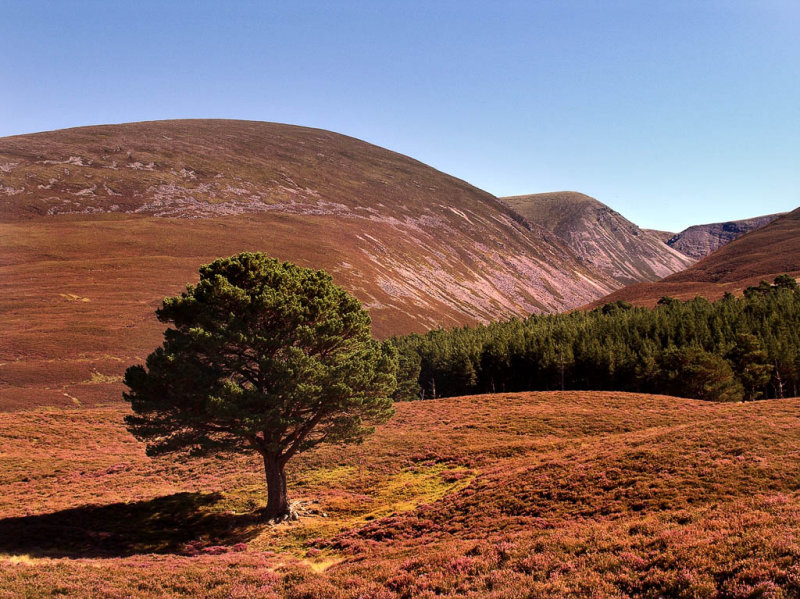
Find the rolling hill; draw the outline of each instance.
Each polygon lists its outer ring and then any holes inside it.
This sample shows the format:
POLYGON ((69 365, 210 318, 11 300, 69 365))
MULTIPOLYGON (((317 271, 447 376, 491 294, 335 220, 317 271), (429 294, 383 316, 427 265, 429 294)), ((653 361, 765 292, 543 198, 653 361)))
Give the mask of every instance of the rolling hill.
POLYGON ((774 220, 761 228, 752 231, 723 246, 715 252, 685 270, 654 283, 643 283, 624 288, 596 301, 591 305, 598 305, 619 300, 628 301, 641 305, 654 305, 661 297, 668 296, 686 300, 699 296, 713 300, 718 299, 726 292, 740 293, 748 286, 756 285, 762 280, 773 281, 779 274, 790 274, 796 277, 800 276, 800 207, 774 220))
POLYGON ((160 342, 161 325, 152 314, 164 296, 179 293, 203 263, 245 250, 260 251, 306 266, 325 269, 368 307, 378 336, 571 308, 612 291, 616 283, 579 260, 554 234, 523 219, 491 195, 410 158, 355 139, 326 131, 271 123, 217 120, 185 120, 88 127, 0 138, 0 311, 3 315, 4 339, 0 353, 0 407, 21 407, 36 403, 89 404, 120 395, 119 379, 126 365, 140 360, 160 342))
POLYGON ((783 214, 773 214, 742 220, 692 226, 677 234, 668 238, 667 244, 682 253, 696 259, 702 258, 712 253, 724 245, 745 234, 768 224, 783 214))
POLYGON ((652 232, 641 229, 618 213, 592 197, 575 192, 554 192, 501 198, 504 202, 531 222, 542 225, 560 238, 586 263, 598 269, 616 281, 619 287, 643 281, 654 281, 684 269, 694 261, 665 245, 660 237, 652 232))
POLYGON ((288 468, 290 495, 304 515, 299 521, 270 526, 258 521, 253 510, 264 503, 263 474, 256 459, 152 459, 122 426, 123 406, 0 413, 0 597, 150 598, 168 597, 332 599, 454 596, 493 599, 531 597, 794 597, 800 594, 800 436, 798 399, 718 404, 669 397, 605 392, 549 392, 489 395, 397 404, 397 416, 359 447, 322 447, 293 459, 288 468))

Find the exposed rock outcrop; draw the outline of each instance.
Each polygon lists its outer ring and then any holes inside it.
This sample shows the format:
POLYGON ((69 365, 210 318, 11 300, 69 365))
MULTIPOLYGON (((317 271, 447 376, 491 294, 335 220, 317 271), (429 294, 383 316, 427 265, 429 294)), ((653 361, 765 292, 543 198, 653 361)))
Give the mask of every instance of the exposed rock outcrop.
POLYGON ((761 228, 778 218, 782 214, 773 214, 749 219, 692 226, 677 234, 666 241, 669 246, 692 258, 699 259, 712 253, 724 245, 751 231, 761 228))

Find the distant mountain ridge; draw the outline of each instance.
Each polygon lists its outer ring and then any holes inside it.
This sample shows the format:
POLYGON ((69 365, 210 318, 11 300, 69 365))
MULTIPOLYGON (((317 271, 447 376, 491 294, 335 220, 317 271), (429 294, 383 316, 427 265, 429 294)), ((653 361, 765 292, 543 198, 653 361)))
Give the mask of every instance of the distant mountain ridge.
POLYGON ((676 235, 676 233, 670 231, 666 231, 654 229, 642 229, 645 231, 654 235, 661 240, 666 243, 670 239, 676 235))
POLYGON ((592 197, 577 192, 563 191, 500 198, 504 202, 531 222, 542 225, 559 237, 586 263, 598 269, 616 281, 619 286, 645 281, 654 281, 684 269, 695 261, 668 246, 657 234, 640 228, 609 207, 592 197))
POLYGON ((785 213, 779 213, 746 219, 692 226, 666 240, 668 245, 688 256, 698 259, 702 258, 712 253, 724 245, 749 232, 761 228, 785 213))
POLYGON ((713 300, 719 299, 725 292, 740 293, 748 286, 756 285, 762 280, 773 281, 776 276, 784 274, 800 277, 800 207, 777 218, 768 224, 737 238, 685 270, 674 274, 658 282, 636 284, 614 292, 592 303, 591 307, 620 300, 632 302, 639 305, 653 305, 661 298, 667 296, 685 300, 700 296, 713 300))

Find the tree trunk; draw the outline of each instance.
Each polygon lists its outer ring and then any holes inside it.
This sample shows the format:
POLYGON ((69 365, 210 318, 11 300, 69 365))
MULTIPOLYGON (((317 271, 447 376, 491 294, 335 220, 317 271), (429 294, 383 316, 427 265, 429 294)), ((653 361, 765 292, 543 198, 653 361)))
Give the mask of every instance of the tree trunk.
POLYGON ((286 477, 283 463, 277 456, 269 455, 264 455, 264 462, 268 496, 265 516, 268 520, 283 518, 290 514, 286 484, 286 477))
POLYGON ((775 374, 776 384, 775 386, 776 390, 776 395, 778 399, 784 399, 784 387, 783 383, 778 365, 776 360, 775 370, 775 374))

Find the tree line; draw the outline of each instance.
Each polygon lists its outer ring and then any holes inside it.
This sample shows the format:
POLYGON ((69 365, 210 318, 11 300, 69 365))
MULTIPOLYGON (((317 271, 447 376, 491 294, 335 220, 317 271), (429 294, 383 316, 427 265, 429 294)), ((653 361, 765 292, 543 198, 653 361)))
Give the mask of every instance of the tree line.
POLYGON ((800 395, 800 288, 793 277, 781 274, 772 284, 763 281, 757 286, 747 288, 741 298, 729 294, 713 303, 701 297, 685 302, 665 297, 653 308, 635 307, 625 302, 610 303, 591 311, 575 311, 567 314, 539 315, 497 323, 395 337, 389 341, 398 349, 399 365, 396 401, 485 393, 536 390, 610 390, 664 394, 718 401, 744 401, 800 395))

